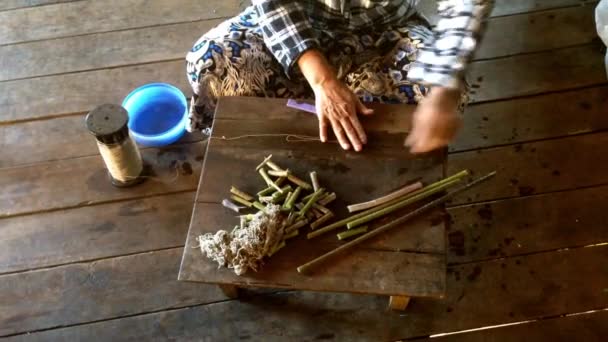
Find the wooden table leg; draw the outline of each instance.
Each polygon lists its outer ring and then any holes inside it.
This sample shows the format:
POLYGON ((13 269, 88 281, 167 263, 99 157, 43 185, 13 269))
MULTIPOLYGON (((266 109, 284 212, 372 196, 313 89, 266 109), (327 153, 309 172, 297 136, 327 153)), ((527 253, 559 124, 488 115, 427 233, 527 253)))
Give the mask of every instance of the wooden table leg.
POLYGON ((406 309, 409 303, 410 299, 410 297, 404 296, 390 296, 389 303, 389 308, 392 310, 397 310, 402 311, 406 309))
POLYGON ((219 284, 218 286, 225 295, 229 298, 233 299, 237 299, 239 296, 239 287, 235 285, 225 284, 219 284))

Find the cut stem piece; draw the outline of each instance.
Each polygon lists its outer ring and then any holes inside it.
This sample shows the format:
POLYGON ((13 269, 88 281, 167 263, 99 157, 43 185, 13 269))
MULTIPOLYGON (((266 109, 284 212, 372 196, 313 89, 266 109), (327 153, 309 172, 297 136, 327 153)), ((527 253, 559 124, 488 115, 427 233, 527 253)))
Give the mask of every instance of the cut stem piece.
POLYGON ((242 208, 237 205, 229 200, 227 199, 223 199, 222 201, 222 205, 228 209, 229 209, 237 213, 240 213, 240 211, 242 208))
POLYGON ((263 167, 271 160, 272 156, 272 154, 268 156, 262 161, 264 162, 260 163, 256 168, 256 172, 257 171, 263 167))
POLYGON ((277 252, 284 247, 285 247, 286 243, 283 239, 283 241, 272 249, 268 254, 267 254, 269 258, 277 252))
POLYGON ((290 197, 289 195, 285 205, 286 209, 291 210, 293 207, 295 202, 299 196, 302 190, 302 188, 298 186, 290 197))
POLYGON ((300 219, 300 220, 291 225, 286 228, 285 229, 285 234, 288 234, 293 231, 305 226, 309 221, 306 219, 300 219))
MULTIPOLYGON (((271 186, 269 186, 256 194, 258 195, 256 196, 264 196, 269 195, 275 192, 277 192, 276 191, 275 187, 271 186)), ((282 184, 286 179, 286 177, 280 177, 274 182, 277 186, 281 186, 282 184)))
POLYGON ((283 236, 284 241, 285 240, 293 238, 299 235, 299 230, 295 229, 297 230, 293 230, 289 233, 283 236))
POLYGON ((289 173, 289 170, 284 170, 278 171, 274 170, 270 170, 267 172, 270 176, 281 177, 287 177, 289 173))
POLYGON ((256 201, 252 203, 253 207, 254 207, 262 211, 264 211, 266 208, 263 204, 257 201, 256 201))
POLYGON ((273 162, 269 160, 266 164, 267 164, 268 167, 275 171, 283 171, 283 169, 273 162))
POLYGON ((333 218, 334 214, 330 212, 329 212, 311 224, 311 229, 314 230, 332 218, 333 218))
POLYGON ((329 194, 318 201, 318 204, 322 206, 326 206, 338 198, 335 192, 331 192, 333 193, 329 194))
POLYGON ((253 203, 242 198, 238 196, 232 194, 231 199, 234 201, 244 205, 247 207, 252 207, 253 203))
POLYGON ((361 226, 361 227, 354 229, 348 230, 337 234, 337 236, 339 240, 343 240, 353 236, 361 234, 367 232, 368 228, 368 226, 361 226))
POLYGON ((248 201, 253 201, 255 198, 252 196, 244 192, 233 186, 231 186, 230 192, 234 195, 238 196, 248 201))
POLYGON ((282 193, 282 191, 280 187, 269 177, 265 168, 262 168, 258 170, 259 173, 262 177, 268 186, 270 186, 274 188, 278 191, 282 193))
POLYGON ((287 179, 296 185, 306 190, 312 190, 312 186, 306 182, 300 179, 294 175, 292 174, 288 174, 287 177, 287 179))
POLYGON ((315 192, 320 188, 318 180, 317 172, 316 171, 312 171, 311 173, 310 171, 310 176, 313 189, 315 192))
POLYGON ((400 197, 417 190, 422 189, 423 185, 420 181, 412 184, 405 186, 398 190, 386 195, 376 199, 370 201, 357 204, 349 205, 347 208, 350 213, 354 212, 368 209, 388 202, 396 198, 400 197))
POLYGON ((310 199, 309 199, 301 210, 300 209, 299 215, 300 217, 304 217, 304 216, 310 208, 315 203, 318 198, 323 192, 323 191, 324 190, 320 189, 313 193, 313 194, 310 199))

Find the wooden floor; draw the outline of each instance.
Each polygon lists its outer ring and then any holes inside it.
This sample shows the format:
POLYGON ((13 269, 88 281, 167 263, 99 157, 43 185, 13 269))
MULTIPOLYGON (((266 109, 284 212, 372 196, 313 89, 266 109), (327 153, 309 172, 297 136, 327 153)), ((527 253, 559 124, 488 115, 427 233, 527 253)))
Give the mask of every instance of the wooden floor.
MULTIPOLYGON (((448 254, 447 296, 443 301, 415 299, 405 313, 385 312, 385 297, 288 291, 250 291, 243 301, 229 300, 216 287, 176 281, 202 160, 203 143, 196 135, 167 150, 146 149, 144 154, 161 168, 177 158, 192 165, 179 171, 177 181, 149 181, 135 190, 124 191, 108 188, 94 141, 83 127, 84 112, 104 102, 119 103, 134 86, 153 81, 171 82, 187 92, 183 56, 199 35, 244 6, 240 0, 79 0, 1 0, 0 7, 0 335, 10 341, 139 340, 265 341, 284 340, 388 341, 418 339, 489 341, 601 341, 608 335, 608 84, 603 65, 604 49, 595 35, 593 20, 594 1, 568 0, 498 0, 483 44, 470 71, 474 102, 467 110, 465 129, 450 149, 448 173, 468 167, 478 174, 495 169, 500 172, 491 186, 485 186, 451 203, 448 254)), ((172 174, 159 175, 160 179, 171 179, 172 174)))

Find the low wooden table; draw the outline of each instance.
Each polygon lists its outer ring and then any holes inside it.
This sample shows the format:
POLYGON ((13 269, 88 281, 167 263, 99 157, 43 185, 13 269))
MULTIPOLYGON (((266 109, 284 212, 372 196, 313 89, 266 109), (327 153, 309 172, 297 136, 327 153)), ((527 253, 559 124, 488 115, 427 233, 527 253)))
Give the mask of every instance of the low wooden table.
MULTIPOLYGON (((340 245, 335 232, 310 240, 305 239, 308 227, 301 230, 301 234, 266 262, 259 272, 249 272, 242 276, 235 275, 231 269, 221 268, 214 262, 206 258, 196 246, 198 235, 223 229, 230 230, 239 221, 235 213, 221 206, 222 199, 229 197, 230 186, 234 185, 247 192, 254 193, 265 186, 254 168, 267 156, 273 154, 273 161, 303 178, 312 170, 317 171, 321 185, 338 194, 338 200, 329 205, 339 218, 346 217, 346 204, 362 202, 386 194, 408 182, 420 179, 427 183, 444 177, 446 158, 444 151, 421 156, 411 156, 402 145, 410 124, 413 106, 401 105, 375 105, 375 115, 362 118, 369 140, 363 152, 343 151, 337 143, 290 141, 280 134, 318 136, 318 123, 314 115, 285 107, 287 100, 237 97, 221 99, 218 105, 212 136, 209 141, 179 276, 180 280, 219 284, 229 296, 237 296, 237 287, 263 287, 318 291, 360 293, 391 296, 391 308, 404 308, 411 297, 442 297, 445 292, 446 267, 445 248, 445 227, 442 211, 438 210, 403 225, 325 263, 308 276, 295 271, 298 266, 340 245)), ((412 208, 406 208, 401 212, 373 223, 371 229, 412 208)))

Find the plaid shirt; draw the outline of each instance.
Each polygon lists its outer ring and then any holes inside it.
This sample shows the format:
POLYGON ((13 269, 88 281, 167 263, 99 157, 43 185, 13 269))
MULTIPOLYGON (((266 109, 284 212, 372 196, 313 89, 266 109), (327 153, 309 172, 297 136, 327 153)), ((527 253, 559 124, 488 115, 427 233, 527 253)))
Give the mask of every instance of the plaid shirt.
MULTIPOLYGON (((255 0, 253 2, 258 13, 265 43, 288 75, 300 55, 307 50, 320 46, 313 27, 360 30, 403 22, 417 13, 415 7, 417 0, 255 0)), ((434 35, 420 51, 416 62, 411 64, 408 76, 409 81, 454 88, 460 87, 464 72, 478 44, 483 27, 483 23, 492 8, 493 0, 440 0, 438 9, 440 18, 434 30, 434 35)))

